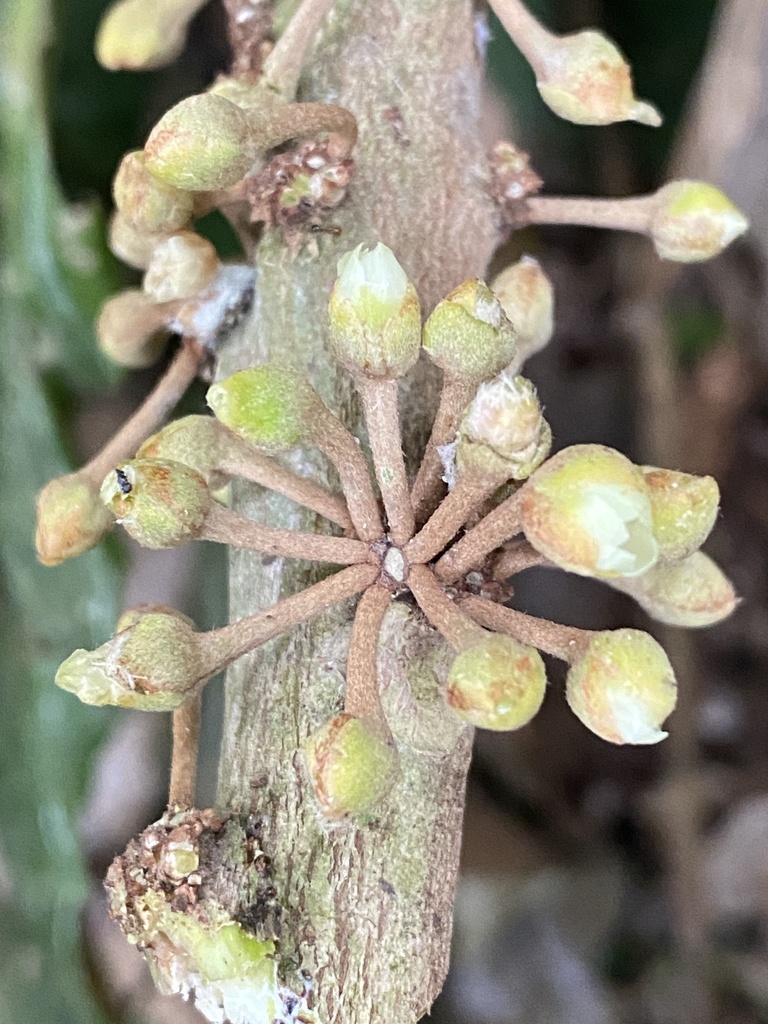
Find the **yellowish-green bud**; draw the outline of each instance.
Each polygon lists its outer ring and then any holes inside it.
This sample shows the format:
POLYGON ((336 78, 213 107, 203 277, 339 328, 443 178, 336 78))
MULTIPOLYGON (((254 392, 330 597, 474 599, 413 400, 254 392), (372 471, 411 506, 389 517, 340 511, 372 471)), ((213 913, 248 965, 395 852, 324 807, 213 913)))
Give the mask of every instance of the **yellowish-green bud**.
POLYGON ((208 287, 214 281, 219 265, 217 251, 210 241, 193 232, 179 232, 158 243, 153 250, 143 282, 143 289, 155 302, 160 303, 187 298, 208 287))
POLYGON ((669 183, 656 193, 655 211, 648 229, 660 258, 682 262, 697 262, 713 258, 749 228, 749 222, 742 212, 717 188, 704 182, 682 180, 669 183))
POLYGON ((489 634, 488 638, 472 645, 459 653, 451 665, 448 677, 447 700, 461 718, 480 728, 499 731, 515 730, 527 724, 536 714, 543 703, 546 687, 546 677, 543 661, 537 650, 508 636, 489 634))
POLYGON ((361 245, 342 256, 338 263, 338 274, 329 303, 330 344, 335 357, 351 373, 375 377, 400 378, 413 366, 418 358, 421 342, 421 313, 416 291, 391 250, 379 242, 373 249, 367 250, 361 245))
POLYGON ((554 292, 550 280, 544 273, 538 261, 525 255, 516 263, 508 267, 495 278, 490 287, 498 298, 507 317, 514 327, 517 337, 517 350, 515 365, 520 366, 526 360, 545 347, 551 339, 554 328, 554 292))
POLYGON ((200 637, 183 617, 177 614, 150 613, 139 616, 136 622, 93 651, 77 650, 64 661, 56 673, 55 682, 60 688, 73 693, 84 703, 94 705, 112 705, 150 711, 167 711, 178 707, 190 698, 199 684, 210 675, 201 648, 200 637))
POLYGON ((137 452, 137 458, 177 462, 194 469, 206 482, 210 488, 215 490, 226 482, 218 471, 227 448, 238 442, 222 423, 212 416, 191 415, 171 422, 144 442, 137 452))
POLYGON ((120 615, 116 623, 114 632, 117 634, 135 625, 141 619, 150 614, 158 614, 174 616, 194 629, 195 625, 192 619, 171 606, 160 604, 145 604, 125 609, 120 615))
POLYGON ((521 375, 513 377, 503 373, 491 381, 480 385, 476 396, 466 412, 459 426, 456 456, 457 474, 477 472, 483 474, 497 474, 507 479, 524 480, 547 458, 551 445, 551 430, 543 416, 534 385, 521 375))
POLYGON ((600 445, 578 445, 564 449, 546 462, 531 476, 520 493, 523 530, 531 545, 560 567, 581 575, 605 578, 637 576, 649 569, 658 559, 658 543, 654 537, 651 505, 646 484, 641 471, 617 451, 600 445))
POLYGON ((398 775, 398 755, 392 739, 382 725, 343 712, 337 715, 311 734, 304 746, 304 754, 311 782, 324 816, 331 821, 368 812, 389 792, 398 775))
POLYGON ((660 562, 643 575, 631 580, 617 581, 614 586, 633 597, 652 618, 669 625, 687 628, 710 626, 728 617, 736 608, 738 601, 733 585, 713 560, 703 552, 695 551, 687 557, 675 562, 660 562))
POLYGON ((152 298, 139 289, 128 289, 113 296, 104 303, 96 324, 97 338, 101 351, 117 364, 132 369, 144 368, 156 363, 165 348, 170 335, 168 311, 157 305, 152 298))
POLYGON ((676 561, 699 549, 709 535, 716 521, 719 503, 719 487, 711 476, 697 476, 675 471, 653 467, 643 467, 642 471, 648 488, 652 510, 654 535, 659 545, 660 557, 665 560, 676 561))
POLYGON ((424 325, 423 345, 430 358, 449 376, 467 382, 478 382, 492 378, 511 362, 516 352, 516 337, 514 328, 505 315, 500 302, 483 281, 472 279, 463 283, 436 306, 424 325))
POLYGON ((188 23, 206 0, 118 0, 105 14, 98 29, 95 46, 98 62, 110 70, 150 70, 166 66, 178 57, 184 46, 188 23))
POLYGON ((145 234, 157 234, 170 233, 186 227, 193 218, 194 200, 192 193, 169 186, 150 173, 146 166, 144 153, 139 150, 126 154, 121 163, 114 180, 113 189, 115 204, 119 212, 136 230, 145 234))
POLYGON ((207 401, 218 420, 240 437, 272 455, 283 452, 304 440, 313 429, 312 414, 318 408, 319 396, 302 376, 271 364, 242 370, 211 386, 206 394, 207 401))
POLYGON ((78 474, 69 474, 50 481, 38 494, 36 504, 37 523, 35 540, 39 562, 52 567, 87 551, 96 545, 114 524, 114 518, 100 500, 98 489, 78 474))
POLYGON ((545 103, 559 116, 574 123, 584 125, 607 125, 617 122, 631 120, 655 127, 662 123, 661 115, 653 105, 635 98, 630 67, 614 43, 598 31, 587 30, 554 39, 537 68, 537 87, 545 103))
POLYGON ((198 94, 183 100, 166 113, 151 132, 144 150, 148 170, 163 182, 179 189, 194 191, 222 190, 240 180, 252 166, 255 158, 248 119, 240 108, 223 97, 213 94, 198 94))
POLYGON ((572 664, 567 676, 566 695, 570 707, 587 728, 609 742, 620 744, 654 744, 667 737, 660 727, 676 705, 677 690, 674 672, 665 652, 657 642, 646 633, 631 628, 594 633, 584 651, 572 664))
POLYGON ((149 459, 139 459, 126 462, 108 474, 101 488, 101 499, 113 513, 129 534, 143 546, 156 549, 179 546, 198 536, 213 502, 209 489, 203 477, 193 469, 178 462, 149 459))

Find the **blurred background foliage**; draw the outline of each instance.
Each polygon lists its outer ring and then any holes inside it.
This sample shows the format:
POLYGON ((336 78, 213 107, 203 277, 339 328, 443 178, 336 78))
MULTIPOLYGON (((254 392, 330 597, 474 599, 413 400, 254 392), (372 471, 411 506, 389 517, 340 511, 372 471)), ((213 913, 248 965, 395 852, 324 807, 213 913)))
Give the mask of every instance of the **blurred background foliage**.
MULTIPOLYGON (((0 190, 2 197, 0 363, 0 579, 3 709, 0 719, 0 1020, 20 1024, 84 1024, 182 1020, 179 1005, 166 1018, 152 1001, 126 997, 126 980, 115 982, 100 925, 83 927, 82 904, 109 858, 127 839, 110 831, 94 810, 94 759, 105 740, 114 753, 128 734, 127 717, 86 708, 51 685, 55 667, 76 646, 95 646, 111 632, 129 561, 115 541, 52 571, 36 564, 33 549, 33 495, 48 479, 83 461, 111 432, 114 413, 129 410, 152 383, 152 373, 120 374, 98 355, 91 323, 103 298, 133 278, 106 250, 104 237, 111 177, 123 152, 141 145, 154 120, 177 98, 202 88, 227 61, 221 13, 214 2, 196 18, 185 55, 170 70, 149 74, 108 73, 95 64, 91 43, 105 0, 5 0, 0 15, 0 190)), ((456 968, 437 1019, 510 1022, 615 1021, 605 986, 630 985, 650 970, 665 974, 666 929, 634 927, 635 918, 659 913, 642 895, 663 869, 640 816, 618 809, 599 834, 605 871, 590 874, 577 867, 590 843, 570 797, 583 782, 577 771, 594 770, 602 783, 618 774, 640 787, 657 770, 643 755, 591 747, 586 770, 570 763, 549 806, 527 782, 525 742, 516 762, 499 739, 481 745, 473 771, 466 859, 498 881, 480 888, 469 878, 459 902, 456 968), (500 980, 514 955, 534 987, 516 993, 500 980), (500 937, 502 910, 511 906, 521 942, 500 937), (577 992, 562 1007, 541 992, 577 992), (626 871, 636 880, 628 898, 619 877, 626 871), (579 956, 562 957, 573 937, 579 956), (525 1014, 500 1013, 516 1001, 525 1014), (510 874, 504 866, 505 851, 517 864, 510 874), (563 905, 574 919, 561 930, 563 905), (567 980, 547 976, 557 971, 572 972, 567 980)), ((511 117, 517 141, 534 154, 534 163, 552 191, 619 194, 656 187, 661 180, 715 12, 716 0, 538 0, 530 6, 553 27, 565 31, 593 23, 605 27, 633 60, 638 94, 653 100, 667 115, 663 129, 654 133, 631 125, 581 130, 556 119, 540 103, 529 69, 492 19, 489 79, 511 117)), ((543 246, 561 280, 558 359, 540 364, 541 386, 561 441, 600 440, 632 449, 632 390, 618 340, 610 353, 599 326, 612 299, 611 273, 598 235, 562 231, 543 246), (574 434, 572 409, 591 409, 574 434)), ((721 341, 725 329, 722 306, 705 287, 693 287, 667 305, 669 342, 683 370, 690 370, 721 341)), ((158 784, 135 776, 130 785, 147 785, 147 795, 119 797, 135 808, 134 830, 159 808, 158 784)), ((221 619, 224 583, 208 593, 201 621, 221 619)), ((206 226, 225 256, 232 248, 232 235, 215 219, 206 226)), ((719 1020, 766 1019, 757 996, 736 1014, 719 1020)), ((564 618, 583 605, 581 590, 560 599, 564 618)), ((621 1019, 665 1021, 646 1008, 621 1019)), ((223 560, 202 571, 223 581, 223 560)), ((179 563, 159 560, 160 574, 180 571, 179 563)), ((203 751, 211 774, 215 742, 203 751)), ((604 599, 586 591, 590 611, 604 599)), ((680 1007, 689 1002, 683 973, 681 987, 680 1007)), ((149 759, 162 776, 163 762, 149 759)))

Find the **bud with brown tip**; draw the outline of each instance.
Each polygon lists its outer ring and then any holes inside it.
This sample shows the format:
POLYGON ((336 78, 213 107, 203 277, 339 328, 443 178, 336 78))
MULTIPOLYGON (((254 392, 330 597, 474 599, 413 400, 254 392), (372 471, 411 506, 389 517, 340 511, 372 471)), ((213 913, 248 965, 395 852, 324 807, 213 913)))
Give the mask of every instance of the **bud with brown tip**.
POLYGON ((99 489, 81 474, 74 473, 53 479, 39 492, 36 503, 37 525, 35 541, 39 560, 44 565, 55 566, 70 558, 78 556, 96 545, 114 524, 114 517, 104 506, 99 497, 99 489))

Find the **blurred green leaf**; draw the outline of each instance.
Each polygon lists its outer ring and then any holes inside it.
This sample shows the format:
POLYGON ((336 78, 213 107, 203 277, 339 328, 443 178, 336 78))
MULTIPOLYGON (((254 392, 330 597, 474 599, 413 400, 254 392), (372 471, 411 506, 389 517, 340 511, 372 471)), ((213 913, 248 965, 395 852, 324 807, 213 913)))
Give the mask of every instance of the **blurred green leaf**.
POLYGON ((6 0, 0 19, 2 86, 0 90, 1 188, 4 215, 0 235, 2 305, 0 391, 0 562, 2 571, 0 637, 3 653, 3 713, 0 723, 0 850, 3 884, 0 888, 0 1009, 3 1019, 20 1024, 95 1024, 104 1020, 91 995, 80 950, 79 911, 89 885, 78 847, 75 819, 86 789, 92 756, 108 725, 109 715, 83 706, 53 686, 55 667, 77 644, 92 646, 104 640, 114 623, 118 572, 103 549, 52 570, 36 563, 33 542, 35 493, 47 480, 69 469, 43 379, 51 371, 79 390, 104 387, 115 375, 95 346, 92 327, 94 312, 116 284, 114 266, 103 245, 103 227, 94 208, 65 206, 53 179, 46 126, 43 62, 50 12, 47 0, 6 0))

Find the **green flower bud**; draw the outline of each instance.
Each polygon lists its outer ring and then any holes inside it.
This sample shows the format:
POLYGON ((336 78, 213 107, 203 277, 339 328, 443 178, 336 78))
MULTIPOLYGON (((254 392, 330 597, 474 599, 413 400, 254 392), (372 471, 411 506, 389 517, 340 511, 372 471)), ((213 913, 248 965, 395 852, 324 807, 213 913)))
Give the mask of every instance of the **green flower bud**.
POLYGON ((599 445, 576 445, 563 450, 544 463, 531 477, 520 493, 522 528, 527 538, 534 547, 561 568, 583 575, 605 578, 636 576, 648 570, 658 559, 658 545, 654 537, 651 505, 643 475, 629 460, 615 450, 599 445))
POLYGON ((45 565, 53 566, 81 554, 95 546, 112 527, 114 518, 100 500, 98 490, 79 474, 70 474, 52 480, 39 492, 36 503, 37 523, 35 540, 39 562, 45 565))
POLYGON ((213 502, 209 489, 203 477, 189 467, 177 462, 148 459, 137 459, 125 463, 108 474, 101 488, 101 499, 113 513, 129 534, 143 546, 156 549, 178 546, 198 536, 213 502))
POLYGON ((391 250, 380 242, 371 251, 360 246, 342 256, 338 263, 338 274, 329 303, 330 343, 334 355, 350 373, 376 377, 400 378, 413 366, 418 358, 421 342, 421 315, 416 291, 391 250))
POLYGON ((224 189, 241 179, 252 166, 255 158, 248 119, 240 108, 223 97, 213 94, 192 95, 176 105, 162 117, 151 133, 144 149, 147 169, 164 183, 189 191, 206 191, 224 189))
POLYGON ((701 551, 696 551, 678 562, 660 562, 643 575, 631 580, 617 581, 614 586, 633 597, 652 618, 669 625, 688 628, 709 626, 728 618, 739 602, 732 584, 712 559, 701 551))
POLYGON ((423 345, 430 358, 449 376, 470 382, 489 379, 506 367, 514 358, 516 351, 516 339, 515 330, 506 317, 499 301, 483 281, 469 279, 452 292, 436 306, 424 325, 423 345))
POLYGON ((659 545, 660 557, 665 560, 676 561, 696 551, 704 542, 713 528, 717 515, 719 503, 719 489, 715 480, 709 476, 702 477, 655 467, 641 467, 647 485, 652 509, 654 535, 659 545))
POLYGON ((143 289, 155 302, 160 303, 189 297, 204 289, 213 282, 220 264, 215 247, 208 240, 193 232, 179 232, 161 241, 154 247, 143 282, 143 289))
POLYGON ((73 693, 84 703, 94 705, 113 705, 149 711, 169 711, 186 702, 194 693, 198 685, 210 676, 200 643, 200 637, 182 616, 177 614, 149 613, 140 616, 136 622, 93 651, 77 650, 64 661, 56 673, 55 682, 60 688, 73 693))
POLYGON ((682 180, 669 183, 655 194, 657 204, 648 229, 660 258, 682 262, 697 262, 709 259, 717 255, 750 227, 747 218, 720 190, 704 182, 682 180))
POLYGON ((648 103, 637 99, 634 94, 630 67, 615 44, 601 33, 593 30, 586 30, 554 39, 545 57, 537 68, 537 87, 544 102, 559 116, 574 123, 584 125, 607 125, 617 122, 631 120, 655 127, 663 122, 657 109, 648 103))
POLYGON ((515 363, 519 365, 545 347, 551 339, 554 328, 554 296, 552 284, 542 270, 538 261, 525 255, 516 263, 508 267, 495 278, 490 287, 498 298, 507 317, 514 327, 517 337, 517 351, 515 363))
POLYGON ((354 816, 370 810, 389 792, 398 775, 398 754, 391 738, 384 727, 369 720, 354 717, 346 713, 340 713, 323 725, 308 738, 304 746, 304 756, 315 793, 325 818, 337 820, 349 815, 354 816))
POLYGON ((476 396, 466 412, 459 427, 456 455, 456 464, 459 475, 471 472, 517 480, 526 479, 545 459, 551 447, 551 431, 543 416, 534 385, 522 376, 510 377, 503 373, 490 382, 480 385, 476 396))
POLYGON ((144 442, 137 452, 137 459, 144 459, 178 462, 196 471, 206 482, 211 490, 216 490, 226 482, 219 471, 225 449, 235 440, 225 426, 212 416, 200 415, 191 415, 171 422, 144 442))
POLYGON ((515 730, 527 724, 536 714, 543 703, 546 687, 546 678, 543 660, 535 648, 527 646, 509 636, 489 634, 488 638, 471 645, 457 655, 450 668, 448 679, 447 700, 461 718, 480 728, 499 731, 515 730))
POLYGON ((145 604, 126 609, 121 613, 115 626, 115 635, 137 624, 139 620, 150 614, 158 614, 174 616, 194 629, 195 625, 192 619, 171 606, 160 604, 145 604))
POLYGON ((313 427, 312 415, 321 403, 318 395, 305 379, 293 372, 271 365, 263 365, 240 371, 210 386, 206 399, 218 420, 240 437, 271 454, 283 452, 304 440, 313 427))
POLYGON ((136 230, 145 234, 170 233, 186 227, 194 216, 194 199, 192 193, 169 186, 150 173, 146 166, 144 153, 139 150, 126 154, 121 163, 114 180, 113 189, 115 204, 119 212, 136 230))
POLYGON ((675 676, 666 654, 659 644, 646 633, 631 628, 594 633, 584 651, 572 664, 567 677, 566 694, 570 707, 587 728, 609 742, 620 744, 654 744, 667 737, 660 727, 675 707, 677 695, 675 676))
POLYGON ((118 0, 107 11, 99 26, 95 46, 97 59, 101 65, 111 70, 151 70, 166 66, 178 57, 184 46, 188 23, 206 0, 118 0))

